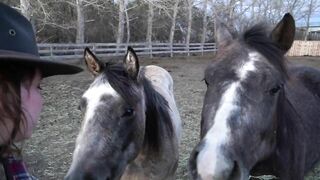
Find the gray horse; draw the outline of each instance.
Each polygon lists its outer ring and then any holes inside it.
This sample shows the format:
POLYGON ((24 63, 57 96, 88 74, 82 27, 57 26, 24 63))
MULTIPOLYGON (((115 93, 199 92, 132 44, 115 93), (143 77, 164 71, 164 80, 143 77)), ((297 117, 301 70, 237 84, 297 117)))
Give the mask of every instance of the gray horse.
POLYGON ((85 60, 89 70, 95 77, 95 80, 83 95, 80 104, 80 109, 83 113, 84 118, 80 132, 77 139, 71 166, 65 179, 70 180, 102 180, 127 179, 141 180, 174 179, 178 163, 178 147, 180 142, 181 122, 180 117, 175 102, 173 92, 173 80, 167 71, 157 66, 146 66, 140 68, 138 59, 133 49, 129 47, 123 63, 113 64, 108 63, 104 64, 88 49, 85 50, 85 60))
POLYGON ((284 55, 291 47, 294 39, 295 27, 294 18, 287 13, 269 35, 265 26, 257 25, 246 31, 241 36, 233 37, 228 29, 221 23, 217 23, 217 35, 218 51, 214 61, 205 69, 205 80, 207 88, 202 111, 201 132, 201 140, 192 152, 189 163, 189 168, 192 179, 213 180, 227 180, 232 179, 247 180, 250 175, 274 175, 283 180, 302 180, 307 172, 313 168, 320 158, 320 71, 315 68, 291 65, 285 61, 284 55))

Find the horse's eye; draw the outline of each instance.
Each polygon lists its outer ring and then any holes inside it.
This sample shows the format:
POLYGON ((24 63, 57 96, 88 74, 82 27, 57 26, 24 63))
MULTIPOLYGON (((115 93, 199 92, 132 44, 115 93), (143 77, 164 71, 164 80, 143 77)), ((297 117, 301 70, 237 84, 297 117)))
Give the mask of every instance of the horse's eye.
POLYGON ((79 111, 83 111, 85 107, 84 105, 80 103, 77 108, 79 111))
POLYGON ((85 110, 87 103, 88 102, 84 99, 81 99, 79 104, 77 108, 78 110, 83 111, 85 110))
POLYGON ((270 95, 275 95, 282 87, 282 85, 278 85, 273 88, 269 90, 270 95))
POLYGON ((130 108, 126 108, 123 115, 121 116, 124 117, 129 117, 133 115, 134 113, 134 109, 130 108))

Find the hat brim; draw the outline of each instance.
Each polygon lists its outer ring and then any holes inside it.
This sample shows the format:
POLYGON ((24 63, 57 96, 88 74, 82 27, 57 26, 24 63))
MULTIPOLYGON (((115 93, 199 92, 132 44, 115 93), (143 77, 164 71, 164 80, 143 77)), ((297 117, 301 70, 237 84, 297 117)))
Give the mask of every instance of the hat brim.
POLYGON ((39 68, 42 74, 42 77, 47 77, 57 75, 66 75, 75 74, 80 72, 84 70, 83 69, 77 66, 64 63, 63 62, 55 61, 50 60, 40 59, 40 57, 24 53, 22 53, 11 51, 6 51, 0 50, 0 67, 2 62, 10 62, 14 63, 18 65, 31 65, 36 67, 39 68))

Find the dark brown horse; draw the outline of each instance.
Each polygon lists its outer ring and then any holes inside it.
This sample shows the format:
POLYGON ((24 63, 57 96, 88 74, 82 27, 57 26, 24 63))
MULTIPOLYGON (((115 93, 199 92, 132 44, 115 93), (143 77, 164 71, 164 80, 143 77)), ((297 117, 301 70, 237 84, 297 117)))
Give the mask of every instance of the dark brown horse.
POLYGON ((283 180, 301 180, 308 171, 313 168, 320 158, 320 69, 302 66, 294 66, 287 63, 284 55, 290 48, 294 39, 295 25, 294 18, 287 13, 270 34, 264 25, 257 25, 246 31, 241 36, 233 37, 226 27, 221 23, 217 23, 217 35, 218 51, 214 61, 205 69, 205 80, 207 87, 202 113, 201 130, 201 140, 192 152, 189 163, 190 172, 192 179, 213 180, 234 179, 247 180, 250 175, 274 175, 283 180))

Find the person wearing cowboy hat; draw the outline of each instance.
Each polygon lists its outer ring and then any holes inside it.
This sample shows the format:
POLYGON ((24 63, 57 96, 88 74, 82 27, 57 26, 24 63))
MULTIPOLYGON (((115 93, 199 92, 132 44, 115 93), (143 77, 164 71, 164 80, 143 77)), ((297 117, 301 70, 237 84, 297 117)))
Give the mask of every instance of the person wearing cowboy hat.
MULTIPOLYGON (((30 138, 34 128, 38 122, 42 108, 43 99, 40 93, 40 85, 41 79, 49 76, 66 74, 74 74, 83 70, 79 67, 59 62, 40 59, 34 33, 31 24, 25 17, 15 10, 7 5, 0 3, 0 115, 0 159, 4 169, 5 175, 7 180, 27 179, 36 179, 29 174, 20 156, 20 150, 14 146, 14 143, 30 138)), ((0 177, 1 180, 5 177, 0 177)))

